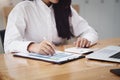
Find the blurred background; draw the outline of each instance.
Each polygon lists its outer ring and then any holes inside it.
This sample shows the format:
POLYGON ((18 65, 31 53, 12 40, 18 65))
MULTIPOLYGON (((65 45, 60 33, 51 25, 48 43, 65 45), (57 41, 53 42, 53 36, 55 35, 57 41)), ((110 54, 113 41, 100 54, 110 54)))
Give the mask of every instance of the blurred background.
MULTIPOLYGON (((98 32, 99 36, 99 40, 104 39, 111 38, 115 38, 120 37, 120 0, 72 0, 72 4, 74 5, 78 5, 79 6, 76 6, 80 8, 77 8, 80 15, 81 16, 88 21, 89 25, 91 26, 98 32)), ((9 12, 8 8, 6 11, 6 7, 11 7, 11 6, 13 7, 14 6, 21 1, 23 0, 0 0, 0 30, 6 29, 5 28, 6 24, 6 20, 4 19, 6 19, 5 12, 9 12)), ((1 53, 5 52, 3 51, 3 47, 1 42, 1 38, 0 40, 0 53, 1 53)))

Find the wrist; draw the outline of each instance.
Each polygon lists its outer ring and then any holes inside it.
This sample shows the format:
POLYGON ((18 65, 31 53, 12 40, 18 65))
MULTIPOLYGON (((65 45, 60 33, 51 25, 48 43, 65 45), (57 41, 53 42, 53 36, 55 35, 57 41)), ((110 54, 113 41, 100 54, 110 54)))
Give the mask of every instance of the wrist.
POLYGON ((34 52, 34 50, 35 42, 34 44, 33 42, 29 44, 27 50, 29 52, 34 52))

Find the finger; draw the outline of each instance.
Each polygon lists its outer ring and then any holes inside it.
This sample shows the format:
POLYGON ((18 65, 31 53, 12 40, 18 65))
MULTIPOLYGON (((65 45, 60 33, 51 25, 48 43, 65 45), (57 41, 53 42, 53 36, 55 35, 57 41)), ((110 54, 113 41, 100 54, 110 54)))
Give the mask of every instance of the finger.
POLYGON ((87 42, 86 47, 90 47, 91 42, 89 40, 88 43, 87 42))
POLYGON ((43 50, 45 49, 41 49, 39 52, 40 54, 45 55, 50 55, 48 54, 43 50))
POLYGON ((51 43, 53 47, 54 51, 56 48, 56 46, 52 43, 51 43))
POLYGON ((55 45, 47 41, 46 42, 46 43, 51 49, 55 54, 55 45))
POLYGON ((79 45, 80 48, 82 48, 84 40, 82 39, 81 38, 79 45))
POLYGON ((82 39, 80 45, 82 49, 85 45, 85 41, 86 40, 82 39))
POLYGON ((39 49, 43 49, 41 50, 45 53, 43 54, 49 55, 53 55, 55 52, 48 41, 42 41, 40 44, 41 48, 39 49))
POLYGON ((80 47, 80 45, 81 39, 79 37, 76 42, 76 47, 80 47))
POLYGON ((51 56, 55 53, 52 53, 47 49, 45 47, 42 49, 45 54, 47 55, 51 55, 51 56))
POLYGON ((88 43, 87 39, 83 39, 82 44, 81 44, 83 48, 86 47, 87 42, 88 43))
POLYGON ((44 46, 47 52, 52 55, 55 53, 50 46, 46 45, 44 46))

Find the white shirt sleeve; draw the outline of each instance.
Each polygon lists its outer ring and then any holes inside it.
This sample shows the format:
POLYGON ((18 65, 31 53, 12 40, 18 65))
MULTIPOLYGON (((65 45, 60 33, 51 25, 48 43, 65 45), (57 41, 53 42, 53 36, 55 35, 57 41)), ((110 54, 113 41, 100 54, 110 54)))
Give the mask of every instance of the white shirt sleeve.
POLYGON ((91 41, 91 45, 96 43, 98 40, 98 35, 96 31, 91 27, 89 26, 86 20, 85 20, 80 16, 79 15, 71 6, 72 13, 72 17, 71 20, 73 28, 73 33, 77 38, 79 36, 85 38, 90 41, 91 41))
POLYGON ((24 15, 25 16, 24 12, 24 8, 23 10, 21 5, 21 8, 20 6, 16 6, 11 12, 9 16, 7 25, 5 35, 4 47, 5 53, 17 52, 21 52, 28 53, 27 48, 30 43, 34 41, 25 41, 24 39, 24 35, 26 27, 25 19, 24 15))

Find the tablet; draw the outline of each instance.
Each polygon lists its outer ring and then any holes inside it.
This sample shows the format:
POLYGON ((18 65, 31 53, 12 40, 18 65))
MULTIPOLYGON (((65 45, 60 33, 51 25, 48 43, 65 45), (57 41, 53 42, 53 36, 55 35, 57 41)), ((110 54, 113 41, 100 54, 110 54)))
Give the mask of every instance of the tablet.
POLYGON ((43 55, 35 53, 17 53, 13 54, 13 56, 18 57, 28 58, 40 60, 49 62, 59 64, 68 62, 81 58, 85 57, 79 54, 70 53, 66 52, 59 51, 55 51, 55 54, 52 56, 47 55, 43 55))

